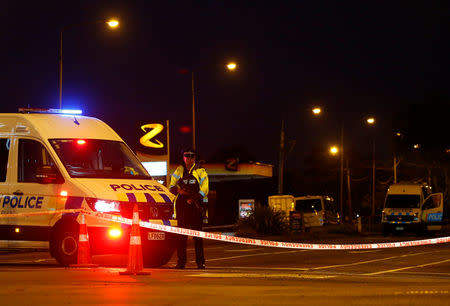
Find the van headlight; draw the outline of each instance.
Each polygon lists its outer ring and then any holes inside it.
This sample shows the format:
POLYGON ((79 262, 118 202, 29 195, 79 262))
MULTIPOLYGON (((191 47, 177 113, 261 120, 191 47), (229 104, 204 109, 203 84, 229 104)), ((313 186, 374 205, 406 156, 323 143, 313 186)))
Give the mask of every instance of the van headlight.
POLYGON ((86 200, 91 209, 95 211, 102 212, 120 212, 120 202, 116 201, 112 201, 102 200, 94 198, 86 198, 86 200))

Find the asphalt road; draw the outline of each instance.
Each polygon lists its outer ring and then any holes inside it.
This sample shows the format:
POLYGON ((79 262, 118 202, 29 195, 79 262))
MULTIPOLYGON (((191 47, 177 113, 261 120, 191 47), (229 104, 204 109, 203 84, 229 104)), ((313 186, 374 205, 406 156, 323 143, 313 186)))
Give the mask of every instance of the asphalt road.
MULTIPOLYGON (((123 276, 118 274, 126 264, 127 256, 95 256, 93 261, 101 265, 98 269, 62 268, 45 252, 0 252, 0 297, 2 305, 123 304, 187 305, 207 304, 212 305, 295 305, 303 304, 314 305, 386 305, 390 304, 413 305, 450 305, 450 244, 389 249, 334 251, 277 249, 207 241, 205 245, 207 270, 196 270, 192 245, 188 249, 189 264, 185 270, 171 269, 175 264, 175 256, 168 265, 159 269, 148 269, 150 276, 123 276)), ((358 242, 387 241, 379 237, 357 238, 358 242)), ((413 237, 393 237, 388 241, 409 239, 413 237)), ((333 243, 349 242, 333 237, 333 243)))

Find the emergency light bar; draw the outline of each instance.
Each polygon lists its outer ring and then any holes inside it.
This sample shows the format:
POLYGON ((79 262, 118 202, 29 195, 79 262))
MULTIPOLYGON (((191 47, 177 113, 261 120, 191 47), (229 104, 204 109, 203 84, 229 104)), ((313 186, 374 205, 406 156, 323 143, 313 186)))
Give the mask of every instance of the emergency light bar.
POLYGON ((20 113, 36 113, 55 114, 62 114, 77 115, 82 115, 82 110, 61 109, 57 109, 37 108, 19 108, 18 111, 20 113))

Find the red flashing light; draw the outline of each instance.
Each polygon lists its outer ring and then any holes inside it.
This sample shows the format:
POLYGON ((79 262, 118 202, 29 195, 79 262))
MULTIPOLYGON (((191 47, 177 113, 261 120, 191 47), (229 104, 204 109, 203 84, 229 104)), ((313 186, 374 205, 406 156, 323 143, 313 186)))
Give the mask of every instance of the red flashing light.
POLYGON ((77 140, 77 144, 79 145, 83 145, 86 144, 86 141, 81 139, 79 140, 77 140))
POLYGON ((190 126, 181 126, 179 129, 180 132, 183 133, 191 133, 192 129, 190 126))

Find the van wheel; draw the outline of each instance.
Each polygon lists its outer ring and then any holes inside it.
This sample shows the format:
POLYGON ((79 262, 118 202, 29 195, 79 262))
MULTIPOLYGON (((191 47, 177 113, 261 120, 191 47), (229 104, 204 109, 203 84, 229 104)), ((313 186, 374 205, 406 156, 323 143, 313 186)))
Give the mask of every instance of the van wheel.
POLYGON ((165 250, 159 250, 153 253, 147 252, 143 254, 143 263, 145 268, 156 268, 164 265, 168 263, 172 256, 175 250, 173 249, 167 249, 165 250))
POLYGON ((164 241, 144 241, 142 245, 143 257, 143 261, 144 267, 149 268, 156 268, 167 264, 173 255, 176 249, 178 240, 176 235, 168 233, 165 233, 166 237, 164 241))
POLYGON ((75 264, 77 262, 78 240, 79 233, 75 229, 64 228, 54 235, 54 236, 50 243, 51 253, 59 263, 64 266, 67 266, 71 264, 75 264))
POLYGON ((391 231, 391 227, 387 225, 383 225, 382 229, 382 233, 384 237, 387 237, 391 231))

